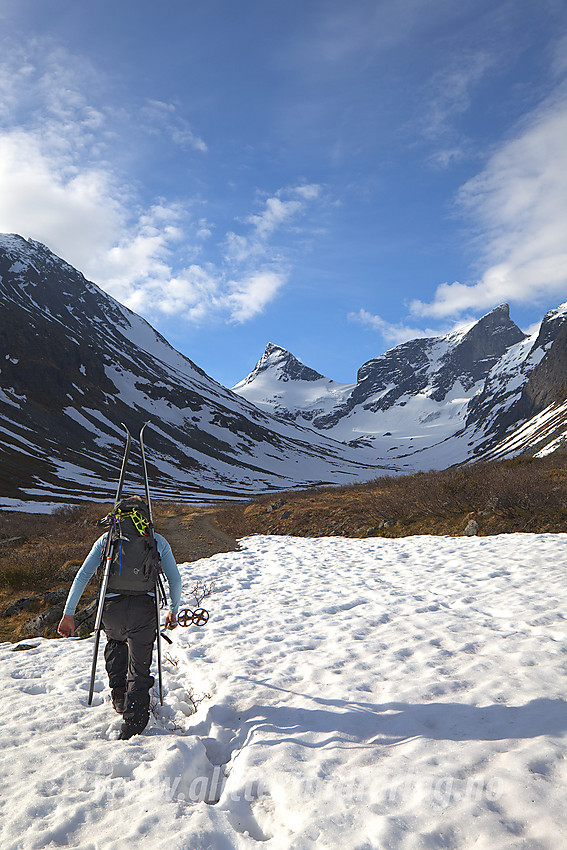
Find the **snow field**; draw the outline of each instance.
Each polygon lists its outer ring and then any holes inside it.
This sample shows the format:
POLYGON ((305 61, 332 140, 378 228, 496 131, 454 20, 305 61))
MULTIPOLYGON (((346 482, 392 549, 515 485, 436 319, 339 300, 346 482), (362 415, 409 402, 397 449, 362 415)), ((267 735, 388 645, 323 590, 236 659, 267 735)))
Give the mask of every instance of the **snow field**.
POLYGON ((240 552, 223 554, 181 567, 187 594, 197 579, 216 582, 215 593, 203 603, 212 615, 206 628, 176 629, 172 648, 163 643, 165 706, 156 706, 147 732, 126 742, 116 741, 120 720, 110 706, 101 648, 94 707, 86 708, 93 640, 32 640, 33 649, 15 653, 11 644, 1 645, 0 769, 6 780, 0 803, 4 848, 23 850, 65 846, 86 850, 139 847, 193 850, 265 847, 280 850, 370 850, 374 848, 477 850, 559 850, 567 845, 566 787, 567 669, 565 556, 567 535, 514 535, 484 538, 413 537, 397 540, 305 539, 262 536, 244 539, 240 552))

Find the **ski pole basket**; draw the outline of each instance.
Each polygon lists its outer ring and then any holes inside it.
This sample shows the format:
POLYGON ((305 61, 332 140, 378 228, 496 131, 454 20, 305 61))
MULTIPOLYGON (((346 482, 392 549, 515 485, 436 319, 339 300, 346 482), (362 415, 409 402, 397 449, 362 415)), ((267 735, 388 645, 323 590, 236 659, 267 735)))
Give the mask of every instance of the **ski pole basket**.
POLYGON ((186 608, 179 611, 177 617, 177 621, 179 625, 186 627, 191 625, 202 626, 206 625, 209 619, 209 612, 203 608, 198 608, 194 610, 186 608))

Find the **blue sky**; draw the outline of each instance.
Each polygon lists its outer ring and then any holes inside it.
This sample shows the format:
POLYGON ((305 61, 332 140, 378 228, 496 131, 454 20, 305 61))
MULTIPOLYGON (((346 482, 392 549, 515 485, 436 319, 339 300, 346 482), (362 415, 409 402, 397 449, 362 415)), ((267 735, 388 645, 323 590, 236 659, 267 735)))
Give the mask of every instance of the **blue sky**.
POLYGON ((251 370, 269 340, 283 346, 330 378, 351 382, 364 362, 407 338, 446 332, 508 300, 514 320, 526 330, 567 296, 567 7, 562 0, 373 0, 88 0, 0 0, 0 230, 40 240, 150 322, 176 347, 223 384, 231 386, 251 370))

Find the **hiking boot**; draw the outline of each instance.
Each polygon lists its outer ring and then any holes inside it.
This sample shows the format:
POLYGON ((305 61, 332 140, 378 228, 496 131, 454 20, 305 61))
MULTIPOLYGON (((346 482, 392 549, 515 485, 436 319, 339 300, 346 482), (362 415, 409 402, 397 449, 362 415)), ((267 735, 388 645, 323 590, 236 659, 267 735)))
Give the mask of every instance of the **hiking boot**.
POLYGON ((125 704, 125 698, 126 694, 125 690, 115 688, 111 690, 111 694, 112 704, 114 709, 117 713, 122 714, 124 710, 125 704))
POLYGON ((143 715, 129 720, 125 720, 122 724, 119 735, 119 740, 127 740, 134 736, 143 732, 146 727, 149 720, 149 716, 143 715))
POLYGON ((139 734, 145 729, 149 721, 149 692, 145 691, 134 692, 129 695, 124 708, 123 717, 123 721, 119 737, 120 740, 126 740, 130 738, 134 735, 139 734))

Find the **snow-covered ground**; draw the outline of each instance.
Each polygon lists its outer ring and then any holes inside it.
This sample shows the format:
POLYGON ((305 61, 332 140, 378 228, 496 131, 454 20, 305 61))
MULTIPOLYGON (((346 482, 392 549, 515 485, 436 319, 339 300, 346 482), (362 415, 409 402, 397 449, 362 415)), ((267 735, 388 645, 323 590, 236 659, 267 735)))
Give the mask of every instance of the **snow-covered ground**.
POLYGON ((484 538, 415 537, 398 540, 301 539, 280 537, 247 537, 240 552, 223 554, 182 567, 187 591, 196 579, 215 580, 217 589, 207 603, 212 618, 205 628, 176 629, 173 647, 164 646, 165 701, 144 734, 122 743, 116 740, 120 720, 110 706, 101 653, 94 705, 86 707, 92 640, 32 640, 33 649, 15 652, 10 644, 1 645, 0 771, 4 779, 0 807, 3 850, 42 848, 193 850, 265 847, 280 850, 369 850, 373 848, 476 850, 559 850, 567 846, 567 680, 566 599, 567 535, 513 535, 484 538), (189 691, 201 704, 192 716, 189 691))

